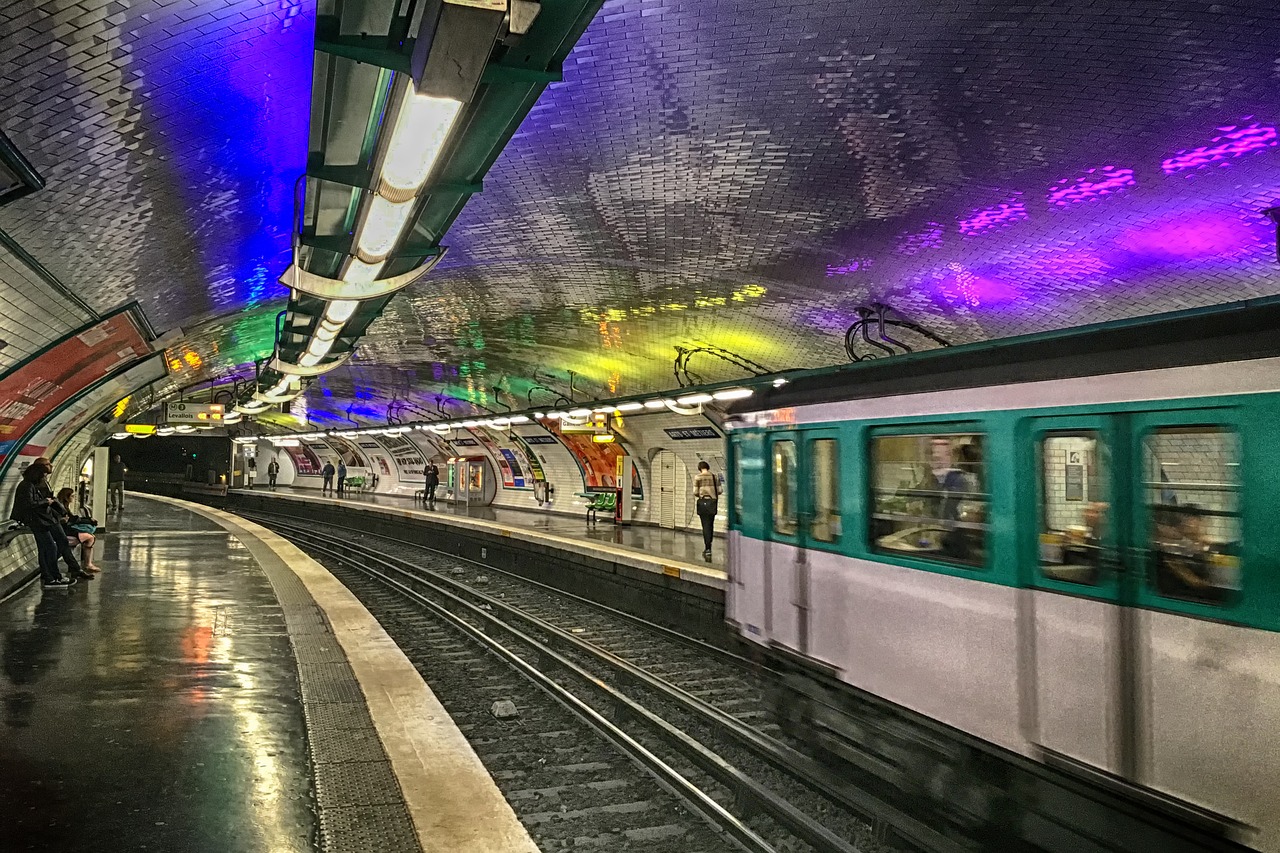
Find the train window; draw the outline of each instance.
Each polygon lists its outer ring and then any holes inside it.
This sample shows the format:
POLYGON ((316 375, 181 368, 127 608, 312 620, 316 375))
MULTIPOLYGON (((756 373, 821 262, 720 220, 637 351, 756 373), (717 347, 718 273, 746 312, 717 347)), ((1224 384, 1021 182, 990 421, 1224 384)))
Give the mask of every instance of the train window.
POLYGON ((982 435, 967 434, 877 436, 872 441, 872 488, 871 541, 875 550, 923 557, 974 566, 985 564, 987 498, 984 476, 982 435))
POLYGON ((833 439, 816 439, 809 443, 811 464, 811 497, 813 516, 810 525, 810 537, 816 541, 831 543, 839 540, 841 529, 839 490, 839 461, 837 440, 833 439))
POLYGON ((1040 493, 1041 499, 1040 560, 1044 575, 1053 579, 1088 585, 1097 585, 1101 573, 1104 535, 1110 503, 1107 494, 1107 472, 1098 434, 1092 431, 1049 434, 1040 444, 1040 493))
POLYGON ((1240 565, 1241 529, 1239 511, 1240 450, 1238 436, 1225 428, 1210 427, 1173 427, 1157 429, 1146 437, 1144 457, 1144 486, 1149 511, 1152 585, 1162 596, 1213 604, 1224 604, 1240 586, 1240 565))
POLYGON ((797 515, 797 489, 796 472, 797 462, 795 442, 790 440, 780 440, 772 442, 773 495, 773 528, 776 533, 788 536, 794 536, 798 530, 797 515))

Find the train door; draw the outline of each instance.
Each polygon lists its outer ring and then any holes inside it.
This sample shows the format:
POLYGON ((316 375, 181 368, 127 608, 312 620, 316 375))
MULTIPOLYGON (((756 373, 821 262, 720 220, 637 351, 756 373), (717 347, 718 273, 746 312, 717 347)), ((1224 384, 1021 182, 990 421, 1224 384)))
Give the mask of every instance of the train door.
POLYGON ((1132 415, 1129 441, 1132 464, 1128 561, 1135 577, 1136 606, 1130 626, 1139 738, 1130 779, 1276 834, 1274 791, 1280 783, 1280 768, 1275 759, 1280 738, 1280 645, 1276 632, 1249 627, 1248 607, 1260 601, 1258 587, 1247 585, 1261 573, 1244 577, 1263 531, 1245 527, 1245 518, 1275 525, 1274 505, 1243 512, 1245 468, 1271 456, 1274 434, 1265 417, 1245 421, 1236 407, 1197 409, 1132 415), (1245 427, 1263 425, 1246 447, 1245 427))
POLYGON ((1120 485, 1127 482, 1121 419, 1106 415, 1041 418, 1033 420, 1031 433, 1035 474, 1035 521, 1024 523, 1024 566, 1029 567, 1030 599, 1022 614, 1023 628, 1031 634, 1022 647, 1033 654, 1032 682, 1024 692, 1030 740, 1054 753, 1120 774, 1132 759, 1134 739, 1132 672, 1123 653, 1131 588, 1119 557, 1127 540, 1128 491, 1120 485))
POLYGON ((767 456, 768 446, 765 434, 757 429, 732 435, 730 451, 728 562, 729 581, 726 597, 726 614, 746 638, 760 642, 766 642, 768 572, 770 511, 768 501, 769 490, 767 456))
POLYGON ((772 433, 770 437, 770 502, 769 545, 767 562, 768 628, 770 637, 807 655, 810 651, 812 576, 812 561, 820 550, 834 547, 840 536, 839 490, 840 470, 836 433, 832 430, 815 429, 772 433))

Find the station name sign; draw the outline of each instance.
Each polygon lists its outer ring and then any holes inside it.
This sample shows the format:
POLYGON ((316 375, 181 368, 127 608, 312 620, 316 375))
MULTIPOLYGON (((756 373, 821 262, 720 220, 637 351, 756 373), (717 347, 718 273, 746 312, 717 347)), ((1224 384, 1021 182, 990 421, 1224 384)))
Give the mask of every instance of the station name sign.
POLYGON ((715 439, 720 438, 720 434, 712 427, 689 427, 687 428, 669 428, 663 430, 672 440, 715 439))
POLYGON ((559 443, 558 439, 553 436, 545 435, 522 435, 519 437, 529 444, 542 445, 550 445, 559 443))
POLYGON ((222 404, 208 403, 167 402, 165 406, 165 418, 168 423, 189 424, 222 424, 225 409, 222 404))

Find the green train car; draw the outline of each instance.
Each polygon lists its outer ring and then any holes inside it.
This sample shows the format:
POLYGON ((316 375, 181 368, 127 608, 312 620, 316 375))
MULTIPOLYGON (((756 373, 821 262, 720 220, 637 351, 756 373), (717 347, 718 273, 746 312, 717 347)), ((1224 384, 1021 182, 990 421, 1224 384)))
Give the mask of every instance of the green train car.
MULTIPOLYGON (((1273 299, 896 357, 791 375, 788 382, 737 405, 730 414, 730 579, 725 611, 732 627, 791 676, 780 711, 795 733, 836 756, 901 772, 901 786, 946 787, 930 795, 956 823, 992 821, 997 803, 1020 798, 1018 813, 1042 817, 1060 791, 1122 808, 1145 831, 1162 822, 1177 828, 1160 849, 1191 849, 1238 842, 1260 851, 1280 851, 1280 300, 1273 299)), ((1120 827, 1094 826, 1082 806, 1080 825, 1049 830, 1034 816, 1014 831, 1051 849, 1111 849, 1120 827), (1049 844, 1053 832, 1068 832, 1075 841, 1049 844)))

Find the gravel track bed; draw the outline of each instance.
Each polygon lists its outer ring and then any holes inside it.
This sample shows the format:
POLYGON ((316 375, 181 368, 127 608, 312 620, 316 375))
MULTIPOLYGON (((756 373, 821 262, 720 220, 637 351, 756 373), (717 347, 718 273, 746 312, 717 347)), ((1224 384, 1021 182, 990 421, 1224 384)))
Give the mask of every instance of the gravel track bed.
POLYGON ((574 716, 499 660, 444 623, 375 580, 332 559, 317 558, 365 604, 422 675, 461 730, 541 850, 717 853, 736 849, 710 829, 699 816, 689 813, 681 802, 574 716), (512 699, 521 713, 516 721, 501 721, 489 712, 498 699, 512 699))
MULTIPOLYGON (((439 572, 479 594, 491 596, 614 655, 729 714, 763 734, 797 748, 773 720, 766 699, 764 681, 753 670, 652 629, 526 581, 403 542, 376 535, 343 530, 343 540, 350 545, 365 544, 423 568, 439 572)), ((657 714, 793 804, 865 853, 896 853, 900 849, 881 842, 866 822, 741 746, 731 735, 658 692, 628 679, 622 680, 590 652, 561 648, 565 656, 657 714)), ((677 754, 641 724, 622 721, 620 727, 708 793, 783 853, 802 853, 813 849, 764 815, 742 815, 730 792, 677 754)), ((599 699, 570 681, 570 689, 583 700, 597 707, 599 699)), ((656 849, 692 849, 681 844, 656 849)), ((374 582, 359 574, 366 584, 374 582)))

